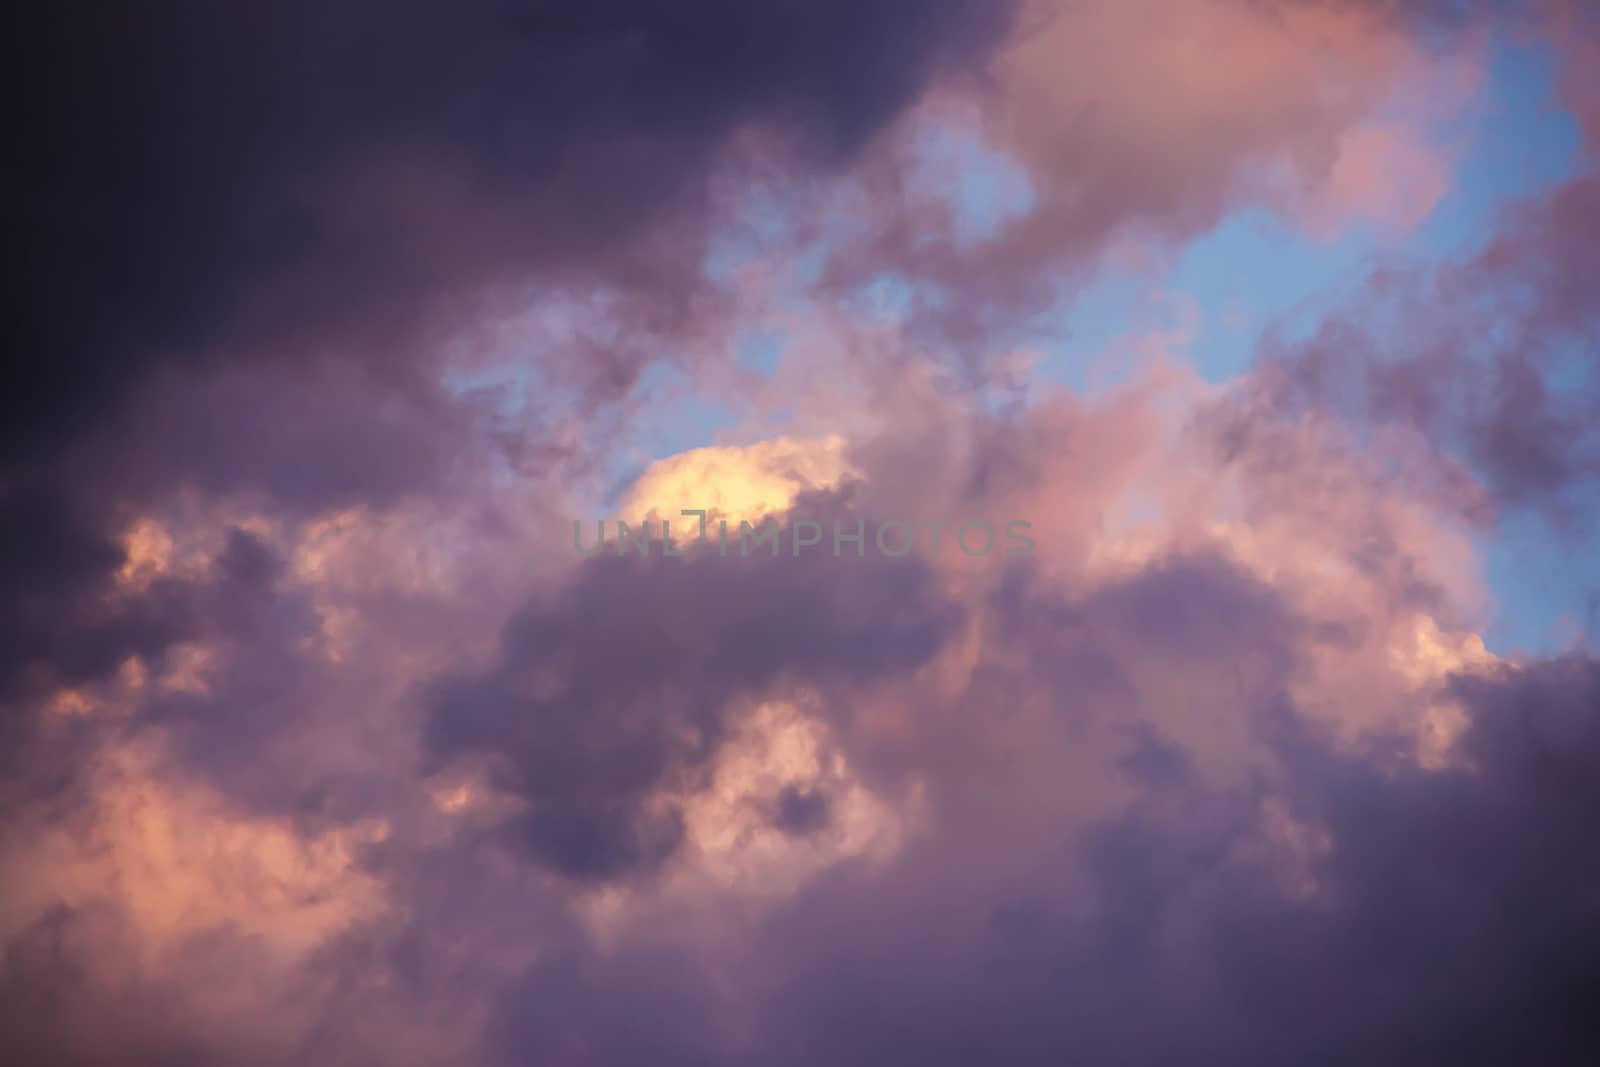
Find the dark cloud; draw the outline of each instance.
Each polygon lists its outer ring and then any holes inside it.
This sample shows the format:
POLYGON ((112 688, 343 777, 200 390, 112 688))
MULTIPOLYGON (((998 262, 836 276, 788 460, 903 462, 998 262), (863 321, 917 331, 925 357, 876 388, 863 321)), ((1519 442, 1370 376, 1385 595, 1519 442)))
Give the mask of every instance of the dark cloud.
POLYGON ((657 1063, 681 1067, 737 1061, 736 1046, 716 1023, 717 1013, 727 1005, 710 983, 702 966, 692 955, 664 947, 630 950, 609 961, 586 955, 563 955, 531 970, 504 998, 505 1009, 493 1041, 504 1053, 488 1062, 559 1061, 564 1058, 593 1058, 601 1062, 630 1063, 643 1057, 657 1063), (611 1024, 619 1013, 630 1021, 625 1027, 611 1024))
POLYGON ((369 775, 340 774, 306 758, 307 732, 328 710, 330 700, 350 703, 357 697, 324 655, 322 620, 304 588, 284 580, 285 561, 258 535, 234 527, 216 553, 196 574, 158 577, 139 587, 95 580, 76 590, 65 583, 14 602, 19 637, 6 646, 5 717, 0 723, 9 744, 0 759, 9 773, 3 799, 19 813, 35 804, 72 805, 94 746, 159 731, 171 752, 174 774, 223 786, 233 802, 245 809, 344 820, 361 815, 371 807, 369 775), (46 710, 40 699, 62 689, 81 691, 93 703, 100 685, 116 691, 131 660, 137 665, 137 689, 112 700, 129 703, 123 715, 103 713, 64 717, 46 710), (210 679, 202 686, 146 686, 172 666, 172 646, 184 642, 204 643, 210 679))
POLYGON ((53 485, 34 484, 19 486, 0 497, 0 558, 4 558, 9 591, 0 614, 0 692, 7 699, 54 684, 100 679, 115 669, 129 652, 159 650, 183 623, 162 610, 158 595, 121 603, 108 603, 110 574, 124 561, 123 547, 99 532, 92 521, 100 518, 53 485), (142 615, 149 622, 166 619, 141 636, 136 620, 142 615))
POLYGON ((608 880, 655 868, 676 850, 683 832, 676 812, 651 809, 647 803, 665 788, 696 784, 724 739, 738 697, 753 698, 788 680, 823 686, 898 675, 928 660, 952 634, 961 617, 957 606, 944 600, 925 562, 909 557, 836 560, 823 553, 740 556, 736 546, 723 558, 712 543, 691 559, 599 557, 585 563, 573 584, 556 600, 531 605, 506 628, 498 663, 487 673, 444 680, 434 697, 426 739, 435 769, 455 757, 474 754, 491 758, 496 784, 530 805, 511 827, 511 835, 537 862, 574 878, 608 880))
POLYGON ((780 793, 773 815, 773 823, 787 833, 802 835, 814 832, 826 826, 829 820, 829 804, 827 794, 819 789, 787 786, 780 793))
POLYGON ((252 354, 301 359, 336 347, 388 364, 429 324, 498 281, 523 284, 558 277, 688 287, 699 270, 697 233, 677 227, 656 268, 630 255, 650 231, 703 211, 714 157, 737 130, 765 125, 799 147, 795 163, 826 166, 851 156, 931 79, 981 54, 1005 28, 1009 5, 956 0, 795 3, 500 2, 295 3, 243 8, 186 1, 112 11, 84 2, 41 7, 8 33, 14 114, 4 199, 10 247, 24 268, 29 291, 9 325, 1 455, 12 456, 87 429, 146 367, 234 360, 252 354))
MULTIPOLYGON (((1247 709, 1256 752, 1271 755, 1256 774, 1224 785, 1197 773, 1186 746, 1140 728, 1132 759, 1095 749, 1131 773, 1135 800, 1123 813, 1050 835, 1038 806, 1065 784, 1051 778, 1048 761, 1009 764, 1010 776, 984 772, 981 737, 998 726, 972 724, 935 780, 937 824, 883 868, 848 866, 820 876, 745 937, 736 951, 653 948, 535 968, 506 998, 501 1060, 602 1051, 607 1062, 632 1062, 659 1048, 668 1062, 807 1064, 1061 1063, 1527 1063, 1557 1067, 1589 1061, 1600 1044, 1591 1016, 1600 925, 1591 902, 1596 866, 1586 842, 1600 750, 1600 663, 1576 656, 1457 679, 1447 685, 1469 720, 1450 764, 1428 766, 1406 735, 1338 739, 1277 694, 1247 709), (633 1021, 624 1031, 600 1024, 615 1012, 633 1021)), ((1111 590, 1096 613, 1096 633, 1128 628, 1121 604, 1158 617, 1159 599, 1111 590)), ((1171 649, 1143 652, 1145 672, 1160 672, 1171 649)), ((1218 618, 1254 633, 1248 608, 1218 618)), ((1189 564, 1207 583, 1223 584, 1215 569, 1189 564)), ((1065 725, 1080 746, 1096 744, 1065 725)), ((1233 597, 1254 595, 1241 579, 1233 597)))
MULTIPOLYGON (((825 879, 772 923, 743 961, 759 1005, 757 1024, 740 1028, 750 1042, 717 1062, 958 1065, 978 1057, 1001 1064, 1346 1063, 1525 1063, 1558 1067, 1589 1061, 1600 1045, 1593 1019, 1599 925, 1591 902, 1595 863, 1585 842, 1600 735, 1600 666, 1569 660, 1464 685, 1474 722, 1463 747, 1477 758, 1473 767, 1432 770, 1370 750, 1352 751, 1293 726, 1273 742, 1283 762, 1277 784, 1224 793, 1184 788, 1176 805, 1160 796, 1089 832, 1072 852, 1039 856, 1027 880, 1002 879, 974 864, 961 845, 939 843, 877 880, 825 879), (1577 730, 1559 747, 1540 738, 1530 722, 1564 708, 1577 730), (1276 796, 1321 844, 1301 849, 1263 801, 1276 796), (1299 858, 1304 886, 1283 870, 1299 858)), ((674 1048, 701 1024, 725 1035, 742 1004, 645 1022, 626 1047, 636 1055, 659 1039, 674 1048)))
MULTIPOLYGON (((1032 683, 1049 685, 1064 714, 1125 718, 1138 709, 1137 686, 1150 675, 1175 674, 1208 683, 1190 692, 1196 708, 1148 708, 1143 710, 1175 719, 1209 706, 1220 683, 1223 699, 1245 697, 1244 687, 1277 690, 1291 675, 1302 652, 1325 638, 1312 621, 1297 616, 1273 590, 1222 556, 1206 553, 1160 559, 1130 578, 1075 595, 1041 579, 1032 566, 1011 567, 989 599, 997 617, 996 643, 1010 657, 1022 657, 1024 676, 1032 683)), ((1140 762, 1177 759, 1182 753, 1151 751, 1140 762)))
POLYGON ((110 949, 122 931, 116 916, 101 908, 76 909, 62 905, 34 923, 7 944, 0 966, 0 1054, 12 1062, 60 1064, 64 1067, 198 1067, 210 1061, 203 1043, 185 1032, 160 988, 137 981, 109 996, 99 987, 94 972, 95 953, 110 949))

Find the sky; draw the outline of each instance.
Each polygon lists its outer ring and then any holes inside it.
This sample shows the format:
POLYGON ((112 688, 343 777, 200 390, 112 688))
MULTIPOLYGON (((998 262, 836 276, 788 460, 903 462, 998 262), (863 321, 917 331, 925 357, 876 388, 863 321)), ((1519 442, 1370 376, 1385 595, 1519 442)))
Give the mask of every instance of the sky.
POLYGON ((1600 318, 1600 15, 1575 0, 680 0, 94 4, 63 0, 8 36, 15 112, 2 201, 26 288, 7 322, 0 469, 0 1059, 45 1064, 467 1067, 1430 1064, 1597 1062, 1600 936, 1591 823, 1600 806, 1600 318))

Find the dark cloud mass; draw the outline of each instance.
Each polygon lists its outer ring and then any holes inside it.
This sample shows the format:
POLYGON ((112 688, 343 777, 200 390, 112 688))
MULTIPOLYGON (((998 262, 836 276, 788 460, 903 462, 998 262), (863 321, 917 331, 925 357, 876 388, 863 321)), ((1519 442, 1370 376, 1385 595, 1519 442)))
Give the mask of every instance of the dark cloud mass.
MULTIPOLYGON (((553 271, 604 278, 649 228, 704 208, 706 174, 729 135, 752 124, 799 136, 798 164, 846 160, 932 77, 979 53, 1005 28, 1007 4, 876 0, 866 3, 599 2, 297 3, 284 4, 166 3, 117 7, 75 2, 34 8, 7 33, 14 116, 4 199, 8 240, 29 288, 8 328, 4 453, 82 429, 151 364, 224 361, 263 348, 272 358, 301 358, 329 345, 362 348, 366 359, 385 361, 451 297, 473 299, 491 282, 526 283, 553 271)), ((699 266, 691 239, 665 265, 675 285, 691 285, 699 266)))
MULTIPOLYGON (((537 861, 574 878, 613 879, 658 866, 679 846, 677 813, 647 811, 646 803, 661 786, 692 782, 718 750, 739 697, 760 695, 787 676, 825 687, 837 677, 854 681, 905 672, 929 660, 959 623, 959 608, 943 601, 924 565, 911 559, 886 566, 841 569, 825 556, 724 558, 710 548, 693 562, 608 556, 590 561, 557 603, 530 606, 508 625, 497 666, 488 675, 447 680, 433 699, 427 738, 434 762, 478 752, 496 759, 495 778, 530 805, 510 831, 537 861)), ((779 819, 800 828, 816 821, 811 797, 780 800, 779 819)))
MULTIPOLYGON (((1594 864, 1584 829, 1596 806, 1593 784, 1600 734, 1600 670, 1593 661, 1572 659, 1470 686, 1472 769, 1429 771, 1371 750, 1342 751, 1290 716, 1268 716, 1266 731, 1281 760, 1283 790, 1215 793, 1195 785, 1162 795, 1087 834, 1078 849, 1040 855, 1026 880, 971 866, 969 843, 955 833, 875 878, 840 877, 820 883, 774 918, 740 956, 732 992, 701 963, 663 953, 594 963, 584 974, 536 968, 507 1003, 506 1063, 583 1047, 605 1062, 955 1065, 978 1059, 998 1064, 1530 1064, 1569 1067, 1586 1062, 1600 1040, 1594 1021, 1600 925, 1593 903, 1594 864), (1274 869, 1285 853, 1284 825, 1262 801, 1278 795, 1316 843, 1304 860, 1308 889, 1274 869), (607 1027, 587 1015, 600 1000, 631 1020, 626 1029, 607 1027), (1564 716, 1570 734, 1555 743, 1536 725, 1547 716, 1564 716)), ((1002 801, 1006 788, 991 784, 988 803, 1002 801)))
MULTIPOLYGON (((709 175, 735 132, 764 129, 787 139, 790 165, 828 169, 849 159, 930 80, 975 60, 1005 30, 1008 5, 970 2, 768 3, 300 3, 283 4, 56 4, 11 12, 6 38, 9 148, 3 191, 4 231, 24 287, 6 324, 0 411, 0 490, 5 524, 57 530, 50 553, 6 553, 4 584, 67 590, 44 605, 25 591, 0 625, 31 639, 6 642, 0 680, 82 639, 48 635, 81 626, 76 601, 107 596, 121 505, 180 481, 214 492, 263 489, 300 508, 390 495, 446 473, 463 444, 464 416, 419 366, 500 287, 603 281, 657 297, 698 284, 709 175)), ((77 677, 97 656, 68 648, 55 667, 77 677)), ((104 635, 104 655, 115 660, 138 647, 104 635)))

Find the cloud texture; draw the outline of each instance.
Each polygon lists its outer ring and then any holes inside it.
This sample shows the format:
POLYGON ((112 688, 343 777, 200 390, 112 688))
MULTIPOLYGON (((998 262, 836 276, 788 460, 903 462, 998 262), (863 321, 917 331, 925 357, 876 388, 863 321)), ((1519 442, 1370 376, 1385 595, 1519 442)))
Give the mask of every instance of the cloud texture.
POLYGON ((29 288, 8 332, 0 495, 0 1049, 9 1063, 622 1065, 1585 1064, 1595 1055, 1600 925, 1589 824, 1600 802, 1600 665, 1585 642, 1518 655, 1484 644, 1497 599, 1483 550, 1514 517, 1580 540, 1590 534, 1598 467, 1591 255, 1594 24, 1576 6, 1226 0, 1183 2, 467 3, 56 5, 10 39, 15 153, 1 198, 29 288), (1404 242, 1465 179, 1446 129, 1483 94, 1492 50, 1507 41, 1536 43, 1582 141, 1572 175, 1488 219, 1473 246, 1442 261, 1385 256, 1308 331, 1275 324, 1238 377, 1204 377, 1174 337, 1126 333, 1139 365, 1099 388, 1065 386, 1044 372, 1060 313, 1100 275, 1157 262, 1246 210, 1321 248, 1368 224, 1404 242), (1027 521, 1034 552, 963 552, 959 527, 1027 521), (683 555, 622 550, 615 519, 672 529, 683 555), (871 532, 893 521, 943 533, 889 554, 871 532), (746 553, 737 532, 770 520, 783 538, 746 553), (781 358, 757 369, 749 344, 778 336, 781 358))

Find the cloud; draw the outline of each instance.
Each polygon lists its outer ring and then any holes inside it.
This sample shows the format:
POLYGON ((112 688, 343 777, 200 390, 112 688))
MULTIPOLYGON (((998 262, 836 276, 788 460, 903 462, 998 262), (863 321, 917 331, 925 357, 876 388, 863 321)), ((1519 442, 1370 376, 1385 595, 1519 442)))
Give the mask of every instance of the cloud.
POLYGON ((588 562, 556 601, 532 606, 508 625, 498 663, 485 674, 445 680, 432 700, 427 739, 432 762, 477 753, 489 758, 493 785, 529 803, 509 832, 536 860, 572 877, 609 879, 660 866, 683 842, 682 814, 672 803, 653 811, 653 793, 700 776, 724 739, 731 700, 759 692, 791 675, 819 684, 907 670, 930 657, 954 624, 953 608, 942 605, 924 570, 914 562, 888 561, 847 573, 823 557, 723 557, 709 544, 690 562, 601 556, 588 562))
POLYGON ((1590 391, 1572 356, 1589 331, 1586 175, 1516 212, 1464 262, 1415 274, 1386 271, 1310 340, 1270 339, 1262 366, 1220 385, 1187 367, 1188 330, 1123 339, 1140 364, 1104 389, 1052 387, 1038 350, 1007 338, 1125 238, 1181 241, 1249 202, 1332 227, 1357 214, 1413 226, 1450 180, 1431 124, 1471 94, 1485 22, 1450 5, 1372 3, 627 3, 185 6, 135 15, 52 8, 19 70, 44 101, 17 129, 24 160, 5 193, 36 279, 9 346, 46 371, 35 390, 11 392, 0 469, 0 812, 0 1047, 10 1059, 53 1063, 662 1064, 1587 1062, 1597 1035, 1581 1009, 1595 982, 1592 847, 1600 668, 1588 652, 1507 660, 1489 649, 1482 539, 1506 507, 1587 513, 1590 391), (814 549, 582 555, 570 539, 645 434, 627 425, 661 360, 679 365, 692 398, 729 401, 733 426, 687 425, 701 446, 658 457, 618 496, 617 514, 694 529, 682 508, 818 525, 814 549), (932 124, 1028 189, 1013 203, 960 205, 923 138, 932 124), (894 519, 945 522, 943 549, 832 554, 830 532, 894 519), (1032 556, 957 551, 956 524, 1030 522, 1032 556), (780 330, 786 357, 770 379, 734 367, 743 329, 780 330), (1396 103, 1420 85, 1440 94, 1417 114, 1396 103))
POLYGON ((644 524, 658 531, 661 520, 674 525, 683 533, 674 539, 691 540, 699 535, 699 517, 681 515, 685 509, 706 511, 708 524, 726 519, 735 531, 742 520, 761 527, 764 517, 786 513, 801 492, 834 488, 848 472, 844 456, 845 438, 837 435, 814 441, 797 441, 782 437, 744 447, 708 447, 677 454, 652 464, 632 486, 622 505, 622 520, 644 524))
MULTIPOLYGON (((57 578, 65 588, 103 589, 121 560, 87 549, 114 540, 121 515, 184 483, 217 493, 270 492, 299 507, 337 505, 368 493, 394 496, 451 475, 462 452, 489 447, 472 432, 483 421, 440 386, 441 354, 490 320, 562 291, 613 290, 607 313, 659 336, 695 313, 713 180, 750 136, 794 169, 826 173, 845 165, 929 83, 966 68, 1006 27, 1008 4, 919 4, 916 34, 902 32, 903 4, 749 5, 717 1, 662 9, 650 3, 354 5, 335 12, 300 2, 249 13, 198 3, 117 16, 84 4, 53 8, 14 39, 18 102, 27 98, 5 194, 12 246, 28 270, 28 292, 9 328, 0 450, 0 492, 20 523, 73 522, 64 541, 86 547, 57 578)), ((573 384, 587 407, 619 401, 653 353, 596 378, 593 363, 539 354, 555 383, 573 384)), ((524 430, 523 454, 548 445, 541 432, 524 430)))
POLYGON ((1017 172, 1030 194, 978 241, 961 234, 962 205, 915 182, 923 138, 890 139, 855 196, 825 200, 843 222, 819 228, 838 249, 829 280, 845 289, 872 285, 888 272, 915 287, 910 301, 924 332, 967 355, 1017 343, 1117 247, 1132 241, 1164 252, 1215 227, 1231 210, 1251 205, 1282 213, 1324 235, 1366 218, 1403 231, 1417 224, 1452 184, 1449 152, 1435 141, 1434 128, 1463 109, 1481 80, 1483 22, 1437 5, 1275 2, 1062 3, 1040 0, 1023 5, 1014 31, 991 63, 991 80, 976 93, 936 92, 919 116, 930 129, 961 128, 1017 172))
POLYGON ((1404 130, 1378 123, 1347 132, 1340 140, 1337 155, 1323 190, 1307 209, 1307 221, 1319 234, 1336 235, 1344 219, 1366 217, 1395 231, 1404 232, 1414 228, 1426 218, 1451 187, 1447 166, 1440 153, 1404 130))
POLYGON ((29 391, 8 382, 7 447, 81 425, 56 426, 68 410, 85 419, 150 365, 233 359, 255 348, 280 359, 333 346, 361 349, 378 367, 390 363, 410 330, 430 324, 452 299, 473 300, 494 283, 526 284, 552 272, 600 277, 649 251, 650 234, 670 233, 690 243, 675 250, 677 285, 692 284, 693 230, 679 227, 704 208, 704 182, 733 135, 760 127, 801 143, 796 160, 824 166, 849 158, 929 81, 976 55, 1006 26, 1007 6, 953 1, 919 9, 918 33, 904 33, 902 2, 812 5, 697 3, 665 11, 627 0, 599 5, 358 5, 334 13, 301 2, 248 13, 194 4, 117 18, 83 5, 54 9, 20 41, 28 62, 18 67, 37 102, 18 131, 19 167, 6 192, 35 291, 11 349, 32 373, 29 391))
POLYGON ((924 550, 902 559, 790 555, 579 558, 536 511, 516 535, 422 565, 399 510, 215 531, 136 525, 130 587, 172 579, 221 585, 199 692, 128 686, 69 723, 124 723, 90 747, 126 770, 6 838, 31 903, 13 911, 8 996, 17 1048, 72 1050, 88 1063, 166 1054, 272 1063, 336 1054, 356 1062, 513 1062, 532 1056, 723 1063, 966 1059, 978 1047, 1005 1063, 1079 1055, 1091 1062, 1155 1062, 1184 1053, 1238 1062, 1522 1047, 1552 1063, 1586 1039, 1555 997, 1580 988, 1579 957, 1542 931, 1581 931, 1581 881, 1549 881, 1572 864, 1583 791, 1564 788, 1593 735, 1595 668, 1582 658, 1517 667, 1487 657, 1457 623, 1472 588, 1444 565, 1426 596, 1393 581, 1394 560, 1430 561, 1453 525, 1324 429, 1261 417, 1251 437, 1201 414, 1229 399, 1172 373, 1147 377, 1096 403, 1059 393, 1004 419, 951 395, 935 413, 943 447, 929 451, 919 424, 851 444, 791 441, 671 459, 639 482, 691 493, 735 470, 809 469, 829 457, 851 474, 775 504, 815 521, 1017 508, 1040 527, 1037 559, 984 561, 924 550), (514 595, 431 655, 450 618, 428 618, 498 571, 486 555, 557 561, 514 595), (362 607, 338 657, 321 641, 318 605, 362 607), (1488 1011, 1500 974, 1524 975, 1529 998, 1488 1011), (54 1008, 19 1013, 28 989, 60 989, 54 1008), (65 1035, 90 1012, 104 1022, 71 1045, 65 1035), (38 866, 43 841, 61 842, 52 865, 38 866), (191 828, 153 837, 131 825, 191 828))
POLYGON ((1585 234, 1598 187, 1588 174, 1573 179, 1546 198, 1514 207, 1486 247, 1463 261, 1440 266, 1375 271, 1353 304, 1339 309, 1302 342, 1269 335, 1263 355, 1268 370, 1260 379, 1274 403, 1326 412, 1360 425, 1413 434, 1411 449, 1432 452, 1441 481, 1476 480, 1483 489, 1462 499, 1463 508, 1481 513, 1485 502, 1501 514, 1529 508, 1567 527, 1587 521, 1584 500, 1600 467, 1592 431, 1598 394, 1581 352, 1593 327, 1585 234))

